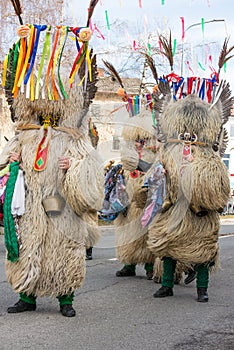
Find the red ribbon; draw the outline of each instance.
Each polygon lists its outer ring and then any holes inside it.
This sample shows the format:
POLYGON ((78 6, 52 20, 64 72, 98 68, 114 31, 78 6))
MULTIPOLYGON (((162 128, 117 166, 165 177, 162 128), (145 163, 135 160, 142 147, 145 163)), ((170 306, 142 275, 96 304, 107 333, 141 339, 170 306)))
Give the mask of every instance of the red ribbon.
POLYGON ((181 77, 174 73, 169 73, 171 74, 167 75, 167 78, 168 82, 176 82, 174 81, 179 82, 181 79, 181 77))
POLYGON ((46 141, 47 131, 45 131, 44 135, 37 149, 35 158, 34 163, 34 170, 38 171, 42 171, 46 168, 47 164, 48 155, 49 147, 49 141, 46 146, 46 148, 44 145, 45 139, 46 141))
POLYGON ((182 24, 182 41, 183 41, 185 36, 184 23, 184 17, 180 17, 182 24))

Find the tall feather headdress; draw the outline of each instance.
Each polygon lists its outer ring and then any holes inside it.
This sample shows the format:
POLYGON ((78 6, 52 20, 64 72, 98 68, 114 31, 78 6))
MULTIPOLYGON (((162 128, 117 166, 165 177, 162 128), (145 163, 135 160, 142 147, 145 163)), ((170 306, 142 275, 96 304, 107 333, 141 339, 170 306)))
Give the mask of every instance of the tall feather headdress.
POLYGON ((119 83, 122 88, 124 88, 124 86, 122 80, 119 75, 115 68, 114 67, 110 62, 103 60, 103 62, 106 67, 108 71, 114 79, 116 79, 119 83))
POLYGON ((87 28, 90 24, 90 20, 93 14, 93 12, 99 0, 90 0, 90 2, 88 10, 88 15, 87 24, 87 28))
POLYGON ((144 52, 140 52, 145 58, 146 62, 150 69, 156 82, 158 83, 158 75, 156 67, 154 63, 154 61, 152 57, 148 54, 144 52))
POLYGON ((21 0, 11 0, 11 2, 14 8, 15 12, 19 19, 20 24, 23 25, 23 21, 21 16, 22 14, 22 7, 20 1, 21 0))
POLYGON ((219 74, 221 70, 225 63, 233 57, 234 57, 234 55, 228 56, 234 48, 234 45, 229 48, 228 49, 228 45, 229 37, 227 38, 225 38, 222 49, 221 50, 218 63, 219 70, 218 73, 219 74))
POLYGON ((160 52, 168 59, 170 66, 172 72, 173 70, 173 54, 172 43, 171 30, 170 30, 168 39, 166 36, 165 36, 161 34, 159 36, 159 40, 162 46, 163 50, 160 52))

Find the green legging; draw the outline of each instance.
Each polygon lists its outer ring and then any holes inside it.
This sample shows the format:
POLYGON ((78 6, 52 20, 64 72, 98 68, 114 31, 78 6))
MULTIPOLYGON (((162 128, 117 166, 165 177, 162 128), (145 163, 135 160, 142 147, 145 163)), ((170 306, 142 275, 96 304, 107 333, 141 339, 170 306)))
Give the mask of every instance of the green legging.
MULTIPOLYGON (((72 304, 74 297, 74 293, 73 293, 69 295, 58 296, 57 298, 59 301, 60 306, 67 304, 73 305, 72 304)), ((32 295, 27 295, 24 293, 20 293, 20 300, 21 300, 30 304, 36 304, 36 298, 35 296, 31 294, 32 295)))
MULTIPOLYGON (((149 272, 153 271, 153 265, 155 264, 151 263, 145 263, 144 268, 147 272, 149 272)), ((130 271, 135 272, 136 268, 136 265, 138 264, 133 264, 129 265, 125 264, 124 267, 125 267, 130 270, 130 271)))
MULTIPOLYGON (((173 288, 174 286, 174 275, 176 267, 176 260, 173 259, 169 257, 165 257, 163 260, 163 269, 162 286, 173 288)), ((209 278, 209 272, 208 265, 206 264, 198 264, 194 266, 195 271, 197 272, 196 281, 196 287, 199 288, 208 288, 209 278)))

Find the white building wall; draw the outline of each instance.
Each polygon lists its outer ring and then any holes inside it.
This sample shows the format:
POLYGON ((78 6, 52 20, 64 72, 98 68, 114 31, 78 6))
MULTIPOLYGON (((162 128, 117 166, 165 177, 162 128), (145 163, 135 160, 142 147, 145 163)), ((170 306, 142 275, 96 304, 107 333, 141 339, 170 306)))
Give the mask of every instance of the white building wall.
POLYGON ((228 141, 228 146, 225 152, 225 156, 223 158, 224 161, 227 166, 229 171, 230 177, 231 188, 234 189, 234 116, 230 116, 228 121, 226 125, 225 126, 228 132, 229 142, 228 141))

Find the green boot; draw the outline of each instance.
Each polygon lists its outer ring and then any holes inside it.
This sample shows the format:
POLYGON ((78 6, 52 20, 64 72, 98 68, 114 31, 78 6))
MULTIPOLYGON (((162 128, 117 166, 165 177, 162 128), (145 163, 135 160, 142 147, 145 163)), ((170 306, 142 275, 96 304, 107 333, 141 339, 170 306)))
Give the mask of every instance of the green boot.
POLYGON ((124 265, 124 267, 120 270, 116 272, 116 276, 119 277, 125 277, 132 276, 136 276, 136 271, 135 273, 136 268, 136 264, 131 264, 133 265, 124 265))
POLYGON ((28 311, 35 311, 36 309, 36 297, 32 295, 27 295, 24 293, 20 293, 20 297, 19 301, 12 306, 10 307, 8 307, 7 312, 10 313, 18 313, 28 311))
POLYGON ((208 302, 209 299, 207 290, 209 281, 209 270, 208 265, 202 264, 200 264, 195 266, 195 270, 197 273, 196 285, 197 289, 197 296, 198 294, 197 301, 200 302, 208 302))
POLYGON ((165 297, 169 296, 173 296, 174 279, 174 275, 176 267, 176 260, 173 259, 169 257, 165 257, 163 260, 163 269, 162 286, 153 296, 157 298, 165 297))
POLYGON ((65 295, 57 297, 59 301, 60 307, 60 312, 61 312, 63 316, 68 317, 74 317, 76 314, 76 312, 72 306, 73 301, 74 297, 74 293, 73 293, 69 295, 65 295))

